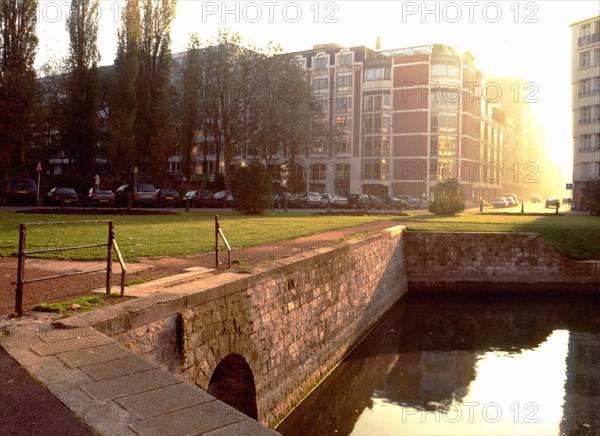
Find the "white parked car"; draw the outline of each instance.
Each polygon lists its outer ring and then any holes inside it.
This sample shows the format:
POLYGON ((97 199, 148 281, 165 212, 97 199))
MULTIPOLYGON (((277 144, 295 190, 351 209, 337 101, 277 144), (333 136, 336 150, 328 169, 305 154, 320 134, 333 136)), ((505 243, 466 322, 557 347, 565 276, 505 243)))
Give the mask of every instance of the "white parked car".
POLYGON ((332 206, 339 207, 348 207, 348 199, 344 197, 329 193, 320 194, 322 198, 321 205, 326 208, 328 203, 332 206))

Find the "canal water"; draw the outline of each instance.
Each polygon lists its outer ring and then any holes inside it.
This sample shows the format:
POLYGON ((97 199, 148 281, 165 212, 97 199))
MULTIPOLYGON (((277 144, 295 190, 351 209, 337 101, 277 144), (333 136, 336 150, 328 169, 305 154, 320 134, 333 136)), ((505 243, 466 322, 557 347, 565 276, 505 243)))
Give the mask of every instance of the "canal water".
POLYGON ((277 429, 285 436, 309 435, 600 435, 600 300, 572 300, 516 296, 510 297, 452 296, 426 295, 405 297, 336 369, 333 373, 310 394, 277 429))

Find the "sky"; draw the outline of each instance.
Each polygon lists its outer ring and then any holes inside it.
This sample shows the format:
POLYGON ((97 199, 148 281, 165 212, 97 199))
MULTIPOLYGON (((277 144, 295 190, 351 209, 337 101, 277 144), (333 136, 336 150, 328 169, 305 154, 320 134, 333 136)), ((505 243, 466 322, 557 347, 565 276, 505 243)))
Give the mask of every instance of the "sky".
MULTIPOLYGON (((525 78, 519 98, 528 98, 544 127, 548 148, 553 157, 568 168, 572 165, 571 58, 571 33, 570 24, 600 14, 600 3, 594 0, 574 1, 565 0, 521 1, 512 0, 488 1, 305 1, 217 1, 179 0, 176 17, 172 30, 172 52, 185 51, 190 33, 197 32, 203 41, 210 41, 221 25, 240 33, 248 41, 260 46, 273 42, 280 44, 286 52, 310 49, 315 44, 334 42, 346 46, 364 45, 375 48, 376 37, 381 36, 383 49, 407 47, 437 43, 455 46, 461 51, 470 50, 484 74, 497 77, 518 76, 525 78)), ((64 28, 70 2, 64 0, 40 0, 38 15, 39 47, 35 65, 41 65, 51 59, 59 59, 67 55, 68 35, 64 28)), ((116 32, 124 2, 115 0, 100 0, 101 19, 99 29, 99 46, 102 65, 112 64, 116 47, 116 32)))

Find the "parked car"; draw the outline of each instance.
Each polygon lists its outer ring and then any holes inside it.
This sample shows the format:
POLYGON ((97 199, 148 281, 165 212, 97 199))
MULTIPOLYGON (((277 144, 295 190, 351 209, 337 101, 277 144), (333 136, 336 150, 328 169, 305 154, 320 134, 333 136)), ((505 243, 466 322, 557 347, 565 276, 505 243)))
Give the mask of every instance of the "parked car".
POLYGON ((531 197, 531 203, 541 203, 542 201, 542 197, 538 195, 531 197))
POLYGON ((407 208, 413 208, 412 206, 399 198, 394 196, 388 195, 378 196, 379 202, 383 205, 385 209, 394 210, 401 210, 407 208))
POLYGON ((306 208, 317 208, 321 207, 321 204, 322 198, 320 194, 316 192, 308 192, 306 196, 302 199, 303 203, 306 208))
POLYGON ((493 206, 493 208, 507 208, 509 203, 505 197, 498 197, 500 198, 495 198, 492 204, 493 206))
POLYGON ((504 197, 512 203, 512 206, 511 205, 507 206, 509 207, 517 206, 519 203, 519 201, 516 194, 509 194, 504 197))
POLYGON ((104 206, 110 206, 114 205, 115 201, 115 195, 113 191, 108 189, 90 188, 84 200, 83 200, 87 206, 93 207, 104 206))
POLYGON ((329 202, 330 207, 344 208, 348 207, 348 199, 345 197, 339 196, 336 194, 328 193, 321 194, 321 206, 326 208, 329 202))
POLYGON ((157 191, 153 184, 147 183, 139 183, 137 184, 126 184, 119 187, 115 193, 115 202, 117 206, 125 207, 148 206, 152 207, 157 205, 157 191))
POLYGON ((560 199, 557 197, 548 197, 545 202, 545 206, 546 208, 560 206, 560 199))
POLYGON ((181 207, 181 199, 179 193, 174 189, 166 188, 162 188, 157 190, 157 202, 159 206, 166 207, 181 207))
POLYGON ((409 195, 399 195, 395 197, 401 200, 409 206, 410 208, 417 209, 421 208, 422 204, 423 204, 423 200, 413 197, 409 195))
POLYGON ((43 204, 49 206, 79 206, 79 197, 77 193, 74 189, 66 187, 54 187, 44 195, 43 200, 43 204))
POLYGON ((220 191, 214 194, 211 201, 211 207, 228 208, 232 208, 234 204, 234 199, 231 191, 227 190, 224 191, 220 191))
POLYGON ((563 197, 562 200, 562 204, 571 205, 572 203, 572 198, 568 197, 563 197))
POLYGON ((0 193, 0 203, 8 205, 17 204, 21 204, 34 206, 36 204, 37 194, 37 188, 36 184, 32 179, 16 178, 11 178, 0 193))
POLYGON ((285 198, 283 193, 276 193, 273 197, 274 208, 284 208, 284 200, 287 196, 287 204, 288 208, 299 208, 303 206, 297 201, 295 194, 290 193, 285 193, 285 198))
POLYGON ((371 200, 369 196, 365 194, 350 194, 348 197, 348 207, 355 209, 359 209, 369 207, 371 207, 371 200))
POLYGON ((516 206, 516 204, 514 198, 510 196, 506 196, 504 197, 507 203, 506 207, 512 207, 516 206))

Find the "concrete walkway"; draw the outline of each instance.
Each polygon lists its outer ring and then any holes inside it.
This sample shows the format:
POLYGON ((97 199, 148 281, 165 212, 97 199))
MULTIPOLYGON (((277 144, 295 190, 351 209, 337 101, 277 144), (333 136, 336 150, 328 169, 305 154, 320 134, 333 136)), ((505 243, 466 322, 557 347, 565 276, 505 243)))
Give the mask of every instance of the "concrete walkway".
MULTIPOLYGON (((86 434, 85 424, 101 435, 210 435, 277 435, 277 433, 165 370, 144 359, 108 337, 89 327, 69 330, 54 329, 50 325, 29 320, 20 320, 4 326, 1 331, 0 344, 22 367, 43 384, 50 393, 64 404, 84 423, 77 434, 86 434)), ((65 410, 62 416, 44 416, 45 420, 64 419, 69 412, 65 410)), ((5 395, 0 397, 0 410, 8 410, 5 395)))

